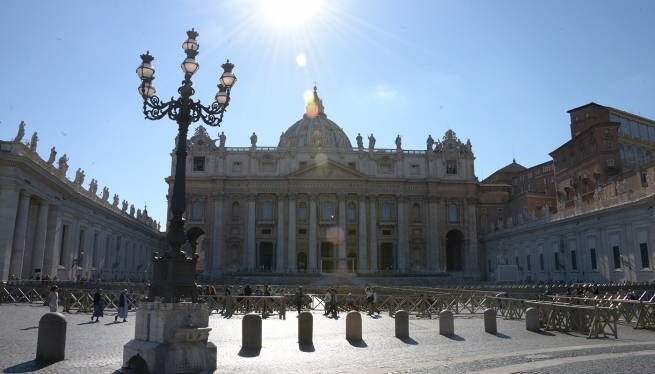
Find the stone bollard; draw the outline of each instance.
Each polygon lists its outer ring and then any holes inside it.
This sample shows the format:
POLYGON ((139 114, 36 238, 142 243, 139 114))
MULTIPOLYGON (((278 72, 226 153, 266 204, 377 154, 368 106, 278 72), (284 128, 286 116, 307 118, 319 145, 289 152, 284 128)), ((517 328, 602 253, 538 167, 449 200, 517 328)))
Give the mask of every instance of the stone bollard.
POLYGON ((262 346, 262 321, 261 317, 257 314, 247 314, 242 321, 242 348, 247 349, 260 349, 262 346))
POLYGON ((55 362, 64 360, 66 339, 67 321, 63 314, 56 312, 48 312, 39 320, 38 335, 36 357, 36 361, 53 361, 55 362))
POLYGON ((298 315, 298 344, 313 345, 313 315, 309 312, 303 312, 298 315))
POLYGON ((395 315, 395 336, 400 339, 405 339, 409 338, 409 316, 407 312, 403 310, 398 310, 395 315))
POLYGON ((446 336, 454 336, 454 319, 452 311, 446 309, 441 312, 439 318, 439 334, 446 336))
POLYGON ((496 312, 494 309, 490 308, 484 311, 484 324, 485 332, 493 334, 496 334, 497 332, 496 312))
POLYGON ((362 325, 361 314, 356 311, 352 311, 347 314, 346 321, 346 339, 352 341, 362 341, 362 325))
POLYGON ((534 308, 535 307, 531 307, 526 310, 525 315, 526 326, 526 330, 534 332, 536 332, 540 331, 540 322, 538 309, 534 308))

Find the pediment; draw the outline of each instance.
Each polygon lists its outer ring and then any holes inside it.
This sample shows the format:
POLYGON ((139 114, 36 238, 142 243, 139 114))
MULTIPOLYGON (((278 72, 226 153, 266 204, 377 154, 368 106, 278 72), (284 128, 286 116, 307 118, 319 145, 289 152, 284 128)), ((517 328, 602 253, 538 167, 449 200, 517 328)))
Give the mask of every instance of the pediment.
POLYGON ((328 159, 328 160, 322 162, 294 172, 287 175, 288 178, 317 179, 323 178, 336 179, 368 179, 368 176, 350 168, 328 159))

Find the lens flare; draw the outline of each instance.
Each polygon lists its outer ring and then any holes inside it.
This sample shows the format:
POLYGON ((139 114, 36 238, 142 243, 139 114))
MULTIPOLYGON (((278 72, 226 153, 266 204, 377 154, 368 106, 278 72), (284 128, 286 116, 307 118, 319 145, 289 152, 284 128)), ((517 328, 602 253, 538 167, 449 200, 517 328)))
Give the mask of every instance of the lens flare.
POLYGON ((308 90, 303 93, 303 97, 306 103, 309 104, 313 104, 314 100, 314 96, 312 91, 310 90, 308 90))
POLYGON ((306 55, 304 53, 300 53, 296 58, 296 63, 297 61, 298 66, 303 67, 306 65, 307 61, 306 55))
POLYGON ((327 231, 326 236, 329 242, 336 244, 343 242, 344 238, 345 238, 344 233, 339 227, 335 226, 330 228, 327 231))

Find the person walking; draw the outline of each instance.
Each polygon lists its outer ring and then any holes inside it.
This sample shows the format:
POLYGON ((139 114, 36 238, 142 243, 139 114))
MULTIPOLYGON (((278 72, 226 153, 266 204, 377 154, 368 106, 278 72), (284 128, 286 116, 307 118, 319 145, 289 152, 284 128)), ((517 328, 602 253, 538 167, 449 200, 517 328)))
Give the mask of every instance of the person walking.
POLYGON ((338 299, 336 290, 332 287, 330 290, 331 301, 330 302, 330 309, 332 314, 332 318, 336 318, 338 313, 337 305, 338 299))
POLYGON ((324 316, 326 316, 328 315, 330 311, 331 301, 331 293, 329 287, 327 290, 326 288, 326 293, 324 297, 324 305, 325 311, 324 316))
POLYGON ((99 317, 103 317, 104 315, 104 302, 102 298, 102 289, 99 288, 95 294, 93 298, 94 311, 92 316, 91 317, 91 321, 93 321, 94 317, 96 318, 95 322, 99 322, 99 317))
POLYGON ((127 322, 128 308, 128 306, 127 289, 124 289, 119 296, 118 312, 116 316, 115 317, 115 322, 117 322, 118 318, 123 318, 123 322, 127 322))
POLYGON ((299 315, 302 311, 303 291, 303 290, 302 286, 299 286, 295 296, 296 300, 297 308, 299 315))
POLYGON ((366 287, 365 292, 368 310, 368 315, 372 315, 373 311, 372 310, 372 304, 374 299, 370 287, 366 287))
POLYGON ((47 303, 49 306, 50 312, 57 312, 58 302, 58 286, 55 285, 50 288, 50 293, 47 299, 47 303))
POLYGON ((371 304, 371 315, 376 312, 377 312, 378 315, 380 315, 380 311, 378 307, 378 296, 375 290, 372 286, 371 291, 373 299, 373 300, 371 304))
MULTIPOLYGON (((246 297, 250 297, 252 294, 252 290, 249 284, 248 283, 244 289, 244 294, 246 297)), ((250 298, 246 298, 246 302, 245 300, 246 306, 246 313, 248 313, 250 312, 250 308, 251 302, 250 298)))

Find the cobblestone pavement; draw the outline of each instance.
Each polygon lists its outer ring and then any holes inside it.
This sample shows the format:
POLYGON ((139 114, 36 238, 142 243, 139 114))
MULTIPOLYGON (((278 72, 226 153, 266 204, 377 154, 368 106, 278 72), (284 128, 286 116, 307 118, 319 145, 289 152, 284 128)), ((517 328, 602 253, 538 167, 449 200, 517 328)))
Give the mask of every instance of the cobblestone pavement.
MULTIPOLYGON (((241 350, 241 315, 229 319, 213 313, 210 318, 210 340, 218 346, 218 373, 236 372, 241 373, 451 373, 481 372, 486 373, 652 373, 655 360, 655 332, 619 326, 619 339, 586 339, 583 335, 552 332, 533 333, 526 331, 524 321, 497 320, 499 334, 484 334, 481 315, 455 315, 455 336, 450 338, 438 335, 438 319, 410 319, 410 338, 401 340, 394 337, 394 319, 386 315, 371 317, 363 315, 363 342, 351 343, 345 340, 345 313, 340 314, 337 320, 324 317, 321 311, 314 311, 313 346, 298 346, 296 312, 289 312, 285 321, 274 315, 263 321, 263 348, 259 350, 241 350)), ((114 313, 108 313, 101 323, 91 323, 89 313, 65 314, 68 321, 66 360, 48 365, 35 362, 38 320, 48 309, 42 306, 23 304, 2 304, 0 308, 0 367, 3 373, 120 373, 123 345, 134 337, 134 316, 131 312, 127 323, 114 323, 114 313)))

